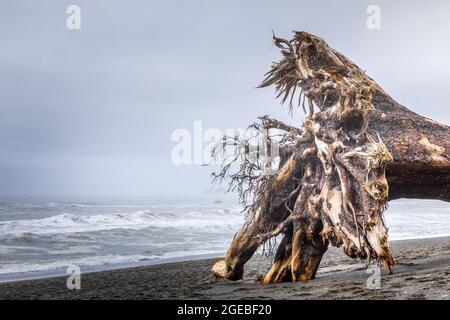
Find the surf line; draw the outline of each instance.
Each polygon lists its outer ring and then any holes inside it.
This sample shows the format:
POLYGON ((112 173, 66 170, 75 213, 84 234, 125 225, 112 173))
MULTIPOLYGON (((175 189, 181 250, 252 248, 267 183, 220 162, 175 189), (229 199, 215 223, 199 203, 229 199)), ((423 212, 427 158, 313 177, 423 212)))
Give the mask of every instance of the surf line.
POLYGON ((211 309, 212 307, 201 306, 197 306, 193 307, 186 304, 183 305, 185 306, 179 306, 177 312, 178 315, 202 315, 206 318, 210 315, 211 309))

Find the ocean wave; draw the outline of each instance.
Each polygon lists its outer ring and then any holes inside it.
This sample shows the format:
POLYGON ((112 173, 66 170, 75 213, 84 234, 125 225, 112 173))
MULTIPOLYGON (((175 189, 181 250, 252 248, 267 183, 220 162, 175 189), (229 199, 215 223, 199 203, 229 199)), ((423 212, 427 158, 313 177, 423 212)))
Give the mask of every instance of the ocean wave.
POLYGON ((56 261, 29 263, 21 263, 10 265, 0 265, 0 275, 9 274, 23 273, 45 271, 61 269, 66 268, 71 265, 75 265, 79 267, 88 267, 105 265, 148 261, 157 258, 153 256, 135 255, 105 255, 101 256, 84 257, 77 259, 63 259, 56 261))
POLYGON ((11 236, 59 234, 90 232, 94 232, 118 229, 125 229, 138 230, 146 228, 197 228, 233 225, 239 225, 242 221, 242 215, 239 209, 227 210, 229 209, 213 209, 207 212, 193 211, 181 213, 158 213, 146 210, 141 210, 131 213, 115 213, 88 215, 81 215, 66 213, 40 219, 31 219, 4 221, 0 221, 0 237, 11 236))

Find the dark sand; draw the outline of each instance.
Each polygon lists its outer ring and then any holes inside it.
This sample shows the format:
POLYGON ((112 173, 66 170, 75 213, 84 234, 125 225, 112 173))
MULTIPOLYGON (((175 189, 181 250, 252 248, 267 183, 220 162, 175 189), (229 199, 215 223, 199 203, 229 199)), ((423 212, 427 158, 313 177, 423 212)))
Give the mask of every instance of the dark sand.
POLYGON ((216 282, 211 280, 210 269, 215 259, 200 260, 82 274, 81 279, 81 290, 67 290, 65 277, 23 281, 12 283, 0 284, 0 299, 450 299, 450 237, 428 239, 396 241, 391 243, 398 264, 392 276, 381 272, 381 289, 367 289, 367 279, 372 274, 367 273, 367 265, 343 255, 341 249, 331 248, 324 257, 316 279, 308 282, 265 285, 252 283, 255 276, 266 272, 271 259, 259 256, 252 259, 246 266, 244 281, 233 282, 224 280, 216 282))

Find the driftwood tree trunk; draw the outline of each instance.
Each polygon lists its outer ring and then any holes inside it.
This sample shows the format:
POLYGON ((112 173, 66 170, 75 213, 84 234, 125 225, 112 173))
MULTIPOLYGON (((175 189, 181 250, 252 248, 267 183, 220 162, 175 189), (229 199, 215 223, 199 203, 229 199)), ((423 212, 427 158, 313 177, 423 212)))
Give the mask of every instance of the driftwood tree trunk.
POLYGON ((285 134, 280 142, 280 166, 275 175, 266 175, 263 167, 252 167, 246 162, 241 163, 237 173, 230 173, 230 166, 225 166, 216 177, 231 177, 231 185, 237 186, 243 197, 251 193, 253 197, 247 211, 246 223, 234 238, 224 260, 218 261, 212 269, 214 277, 235 280, 242 278, 245 264, 261 244, 273 237, 283 234, 274 258, 273 266, 264 278, 263 283, 310 280, 314 278, 322 257, 329 245, 342 246, 347 255, 354 258, 378 260, 389 272, 396 263, 389 248, 388 232, 383 219, 383 213, 389 200, 404 198, 437 199, 450 202, 450 127, 416 114, 395 101, 361 69, 344 56, 331 48, 320 38, 305 32, 296 32, 293 39, 289 41, 274 37, 275 44, 281 49, 282 59, 273 65, 260 87, 274 85, 283 103, 288 101, 291 107, 297 91, 299 104, 306 110, 307 116, 302 126, 298 128, 288 126, 277 120, 262 116, 258 128, 283 130, 285 134))

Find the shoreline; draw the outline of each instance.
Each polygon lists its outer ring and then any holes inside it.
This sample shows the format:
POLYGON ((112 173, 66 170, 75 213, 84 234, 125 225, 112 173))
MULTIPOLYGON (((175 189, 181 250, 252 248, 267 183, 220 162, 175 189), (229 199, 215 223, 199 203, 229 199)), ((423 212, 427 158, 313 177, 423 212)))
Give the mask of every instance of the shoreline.
POLYGON ((264 274, 270 266, 272 258, 256 256, 250 260, 246 266, 243 281, 234 282, 225 280, 212 281, 210 271, 212 265, 217 259, 192 260, 85 273, 81 273, 81 290, 68 290, 66 284, 68 276, 0 283, 0 299, 450 299, 450 236, 424 239, 390 241, 397 263, 392 276, 382 271, 380 275, 380 289, 368 289, 367 282, 372 273, 368 273, 367 264, 345 256, 340 248, 330 248, 324 257, 315 280, 305 282, 264 285, 253 283, 253 279, 260 274, 264 274))
MULTIPOLYGON (((175 263, 208 259, 212 259, 220 257, 220 253, 210 253, 212 254, 191 255, 180 257, 165 258, 157 260, 147 260, 132 262, 115 263, 91 266, 81 266, 80 268, 82 273, 92 273, 125 269, 129 269, 141 267, 160 265, 175 263)), ((0 284, 18 282, 32 280, 47 279, 68 276, 66 272, 66 268, 58 268, 58 269, 35 271, 24 273, 14 273, 2 275, 0 273, 0 284)))
MULTIPOLYGON (((218 252, 214 253, 195 255, 191 255, 176 257, 165 258, 156 260, 146 260, 134 262, 113 263, 109 264, 89 266, 80 266, 81 272, 85 274, 90 273, 128 269, 151 266, 163 265, 167 264, 210 259, 220 259, 224 256, 226 252, 222 253, 218 252)), ((0 273, 0 284, 7 283, 12 283, 31 280, 37 280, 61 277, 67 277, 66 268, 57 268, 59 269, 35 271, 24 273, 14 273, 2 275, 0 273)), ((407 241, 446 238, 450 238, 450 234, 443 235, 421 236, 412 239, 408 238, 393 239, 391 242, 407 241)))

